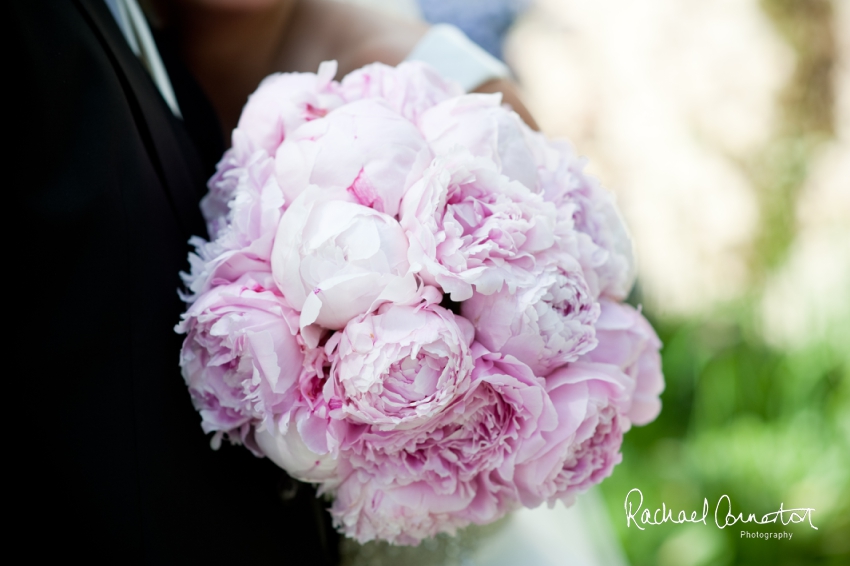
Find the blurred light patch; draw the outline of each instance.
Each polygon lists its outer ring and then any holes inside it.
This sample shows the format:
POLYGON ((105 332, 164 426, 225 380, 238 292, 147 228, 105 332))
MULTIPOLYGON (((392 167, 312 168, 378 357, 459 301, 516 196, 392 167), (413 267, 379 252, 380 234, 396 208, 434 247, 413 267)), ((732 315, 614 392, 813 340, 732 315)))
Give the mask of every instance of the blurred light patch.
POLYGON ((801 348, 825 340, 846 351, 850 342, 850 1, 833 2, 837 58, 834 76, 835 100, 835 139, 825 144, 815 157, 808 180, 797 200, 796 215, 798 235, 785 264, 768 281, 762 301, 763 332, 767 340, 775 346, 785 348, 801 348))
POLYGON ((729 553, 723 536, 715 529, 709 529, 701 525, 688 525, 678 531, 675 535, 668 537, 659 549, 657 562, 659 566, 699 566, 708 565, 717 566, 728 562, 728 557, 724 556, 729 553))
POLYGON ((710 2, 671 0, 596 0, 541 0, 517 27, 507 50, 508 60, 517 71, 531 109, 547 134, 570 137, 580 152, 590 157, 590 167, 617 195, 636 241, 644 299, 656 314, 684 314, 707 311, 718 302, 742 294, 748 282, 748 255, 759 216, 753 187, 742 165, 773 135, 777 95, 793 71, 793 55, 754 0, 726 0, 710 2))

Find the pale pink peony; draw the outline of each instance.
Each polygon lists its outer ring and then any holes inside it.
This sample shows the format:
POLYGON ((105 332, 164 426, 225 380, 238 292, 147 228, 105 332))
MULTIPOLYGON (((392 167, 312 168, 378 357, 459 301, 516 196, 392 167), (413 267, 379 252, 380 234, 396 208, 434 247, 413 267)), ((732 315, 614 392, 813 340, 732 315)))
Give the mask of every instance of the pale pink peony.
POLYGON ((373 311, 384 302, 413 302, 420 292, 416 279, 409 269, 406 237, 398 222, 392 217, 365 206, 343 199, 353 199, 349 193, 311 189, 297 198, 284 213, 278 228, 272 253, 271 264, 276 283, 290 304, 300 312, 300 327, 310 348, 317 346, 320 327, 341 330, 353 317, 373 311))
POLYGON ((631 401, 631 406, 627 414, 632 423, 642 425, 649 423, 657 417, 661 409, 661 403, 659 396, 664 389, 664 378, 661 370, 660 341, 652 327, 639 311, 627 304, 622 304, 603 299, 601 313, 596 325, 598 346, 583 357, 588 361, 615 365, 634 381, 634 391, 631 401))
POLYGON ((500 173, 536 192, 537 188, 537 166, 529 143, 534 140, 532 132, 515 112, 510 111, 501 105, 501 93, 491 94, 471 94, 452 98, 437 105, 423 113, 419 121, 420 129, 436 155, 443 155, 451 152, 455 146, 462 146, 476 157, 485 158, 493 162, 500 173))
POLYGON ((379 63, 370 64, 350 73, 341 81, 340 92, 347 102, 352 102, 365 99, 379 99, 387 102, 395 111, 414 124, 418 123, 419 116, 426 110, 443 101, 463 94, 463 90, 458 84, 443 78, 431 67, 424 63, 408 61, 393 67, 379 63))
POLYGON ((227 249, 216 241, 209 242, 194 235, 189 241, 195 248, 194 252, 190 252, 189 257, 190 271, 180 273, 188 292, 179 291, 181 298, 186 302, 191 303, 215 286, 234 282, 247 273, 269 272, 270 266, 268 260, 252 257, 234 250, 227 249))
POLYGON ((505 283, 512 293, 518 286, 530 286, 542 268, 538 255, 550 249, 555 243, 554 229, 555 217, 552 208, 523 185, 500 174, 491 160, 473 157, 468 151, 459 148, 448 155, 436 158, 422 179, 409 189, 402 202, 400 221, 410 242, 409 255, 411 268, 430 284, 441 287, 456 302, 471 298, 473 290, 486 295, 499 291, 505 283))
POLYGON ((216 242, 228 250, 238 251, 259 259, 266 260, 270 257, 274 235, 283 213, 285 201, 283 194, 274 176, 274 161, 258 151, 245 165, 228 173, 236 181, 236 189, 228 205, 227 227, 217 233, 216 242))
POLYGON ((614 195, 601 186, 598 181, 583 171, 587 160, 577 156, 569 143, 565 141, 556 142, 548 141, 540 133, 532 133, 529 137, 538 166, 538 189, 547 201, 554 203, 559 210, 559 220, 571 222, 579 238, 579 258, 592 291, 597 298, 601 295, 618 300, 625 299, 632 287, 636 276, 636 266, 631 238, 616 205, 614 195))
POLYGON ((196 296, 212 285, 235 281, 245 273, 271 270, 269 260, 276 230, 283 212, 285 201, 274 176, 274 161, 261 152, 256 152, 244 167, 230 169, 225 175, 226 181, 234 183, 235 188, 228 204, 228 213, 220 219, 223 223, 218 229, 211 225, 215 237, 210 243, 198 238, 192 240, 197 250, 190 257, 191 272, 183 276, 187 288, 196 296))
POLYGON ((275 160, 277 178, 287 200, 291 201, 312 185, 325 189, 343 189, 349 191, 359 203, 392 216, 396 215, 404 192, 420 178, 432 159, 431 151, 419 131, 381 99, 366 99, 345 105, 331 112, 322 119, 305 124, 290 134, 277 150, 275 160))
POLYGON ((319 454, 331 453, 335 459, 348 430, 348 423, 337 417, 343 401, 330 377, 331 364, 325 347, 306 348, 304 366, 298 381, 299 401, 292 411, 292 420, 296 425, 306 446, 312 451, 319 454))
MULTIPOLYGON (((344 400, 342 412, 347 420, 369 425, 375 430, 408 429, 429 423, 469 387, 473 362, 468 350, 475 333, 468 321, 437 305, 409 306, 385 304, 374 313, 358 317, 348 323, 343 331, 335 334, 325 347, 332 362, 331 374, 344 400)), ((442 297, 435 292, 435 299, 442 297)))
POLYGON ((208 183, 209 193, 202 199, 201 208, 206 220, 210 238, 215 240, 220 230, 226 225, 229 212, 229 204, 238 189, 239 169, 246 167, 252 161, 275 156, 278 146, 301 125, 321 117, 344 103, 338 92, 338 83, 333 81, 337 68, 335 60, 321 63, 318 73, 276 73, 264 79, 244 107, 237 126, 232 133, 232 144, 217 165, 217 170, 208 183))
POLYGON ((541 383, 524 364, 489 352, 479 344, 474 344, 472 354, 476 359, 469 389, 431 422, 412 429, 384 431, 369 427, 349 447, 346 458, 353 471, 341 485, 332 510, 336 522, 345 533, 363 542, 377 537, 399 544, 416 544, 423 538, 475 523, 482 524, 492 522, 517 506, 520 500, 513 479, 516 466, 527 461, 545 445, 545 433, 556 428, 558 416, 541 383))
POLYGON ((323 490, 332 490, 339 484, 340 446, 349 432, 349 423, 343 419, 332 417, 342 407, 342 398, 336 393, 333 381, 329 379, 330 364, 324 348, 304 348, 304 361, 297 381, 295 402, 288 406, 286 411, 275 414, 273 424, 263 423, 255 433, 256 441, 262 453, 297 479, 321 484, 323 490))
MULTIPOLYGON (((244 165, 248 163, 253 155, 257 154, 261 157, 269 158, 263 151, 255 152, 248 152, 247 144, 240 144, 241 152, 235 148, 228 149, 216 166, 216 172, 207 183, 208 192, 201 200, 200 205, 201 211, 206 223, 208 234, 211 240, 215 240, 228 224, 230 209, 229 205, 238 187, 244 165)), ((234 132, 234 137, 240 135, 234 132)))
POLYGON ((571 144, 565 140, 551 141, 539 132, 533 131, 514 113, 498 105, 498 95, 472 95, 449 99, 427 111, 420 120, 423 133, 437 156, 447 151, 456 143, 465 146, 476 156, 484 157, 494 162, 502 174, 517 181, 556 205, 561 226, 560 234, 577 240, 579 258, 594 296, 605 295, 620 300, 626 298, 637 274, 631 239, 611 193, 602 187, 597 180, 583 171, 588 160, 577 156, 571 144))
POLYGON ((515 477, 522 504, 534 508, 545 500, 552 506, 558 499, 571 506, 575 496, 607 477, 622 457, 619 451, 623 435, 631 426, 625 412, 628 408, 633 383, 613 365, 576 362, 555 371, 546 378, 546 389, 558 415, 558 426, 553 430, 544 433, 545 446, 526 463, 518 467, 515 477))
POLYGON ((242 111, 233 139, 233 151, 238 154, 251 155, 256 151, 260 150, 273 157, 279 145, 293 132, 305 123, 322 117, 345 103, 339 93, 339 85, 333 79, 337 71, 337 61, 326 61, 319 66, 318 73, 277 73, 265 78, 248 100, 242 111))
POLYGON ((287 471, 290 476, 303 482, 335 482, 338 471, 338 462, 334 454, 327 452, 316 452, 304 442, 304 430, 299 430, 297 422, 289 422, 284 431, 277 427, 262 427, 255 432, 255 440, 261 452, 277 465, 287 471))
POLYGON ((536 375, 545 376, 554 369, 576 359, 596 346, 594 325, 601 309, 590 293, 578 263, 570 256, 561 253, 560 260, 544 270, 530 286, 517 288, 513 294, 506 288, 489 296, 477 293, 461 304, 461 313, 472 322, 476 329, 476 339, 492 351, 512 355, 529 366, 536 375))
POLYGON ((223 434, 232 440, 246 442, 255 452, 250 426, 260 423, 272 426, 274 414, 288 410, 295 397, 295 385, 301 370, 303 355, 297 339, 297 315, 277 291, 269 273, 245 274, 234 283, 213 287, 190 306, 175 330, 186 335, 180 357, 180 367, 196 408, 201 413, 203 431, 215 433, 213 445, 217 447, 223 434))

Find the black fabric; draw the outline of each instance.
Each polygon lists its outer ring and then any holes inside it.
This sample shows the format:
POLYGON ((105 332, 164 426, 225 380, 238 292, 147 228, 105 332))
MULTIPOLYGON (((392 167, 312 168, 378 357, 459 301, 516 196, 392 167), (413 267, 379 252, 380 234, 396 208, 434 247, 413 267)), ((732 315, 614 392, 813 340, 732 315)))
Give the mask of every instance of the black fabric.
MULTIPOLYGON (((188 237, 205 231, 197 205, 221 142, 216 125, 195 114, 181 75, 177 89, 188 123, 173 117, 147 73, 129 49, 102 0, 22 1, 11 4, 12 53, 6 137, 12 173, 5 192, 12 197, 10 274, 23 284, 6 313, 14 331, 12 376, 5 395, 23 413, 15 421, 14 467, 20 472, 14 486, 17 511, 6 513, 25 536, 29 558, 85 558, 94 563, 319 564, 336 562, 336 534, 328 528, 328 515, 310 487, 293 482, 269 461, 255 458, 242 446, 211 451, 176 365, 181 338, 172 331, 184 307, 178 297, 179 271, 187 268, 188 237)), ((180 62, 171 57, 170 71, 180 62)))

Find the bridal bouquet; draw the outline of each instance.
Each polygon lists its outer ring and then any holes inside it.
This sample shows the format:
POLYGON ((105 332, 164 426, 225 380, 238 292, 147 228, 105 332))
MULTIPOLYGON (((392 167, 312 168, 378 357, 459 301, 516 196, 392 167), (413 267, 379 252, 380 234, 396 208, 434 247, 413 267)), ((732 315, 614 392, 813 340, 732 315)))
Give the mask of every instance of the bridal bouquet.
POLYGON ((188 308, 176 330, 187 335, 179 358, 186 384, 214 448, 225 438, 273 461, 294 477, 314 484, 333 500, 330 513, 341 532, 362 542, 378 539, 405 545, 473 523, 490 523, 516 507, 566 502, 610 474, 619 460, 623 432, 657 417, 663 385, 657 336, 640 312, 622 302, 632 286, 635 269, 631 242, 610 194, 582 171, 584 164, 567 144, 550 142, 501 105, 499 95, 465 94, 423 64, 369 65, 335 82, 336 63, 328 62, 314 73, 273 75, 251 96, 202 204, 212 240, 192 239, 191 272, 184 275, 188 308))

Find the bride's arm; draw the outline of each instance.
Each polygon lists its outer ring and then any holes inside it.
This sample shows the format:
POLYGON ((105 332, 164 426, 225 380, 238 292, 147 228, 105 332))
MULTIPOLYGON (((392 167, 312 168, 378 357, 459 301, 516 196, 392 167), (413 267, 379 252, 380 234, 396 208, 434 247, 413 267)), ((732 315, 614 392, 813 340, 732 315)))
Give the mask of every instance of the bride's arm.
MULTIPOLYGON (((360 6, 327 0, 179 0, 168 2, 153 2, 158 14, 178 33, 184 58, 206 92, 216 110, 227 138, 235 126, 248 95, 255 90, 262 78, 274 72, 315 71, 322 61, 336 59, 339 65, 339 78, 368 63, 377 62, 395 65, 404 60, 428 29, 425 23, 396 18, 360 6)), ((505 79, 496 79, 483 84, 476 92, 502 92, 504 101, 512 106, 529 125, 536 128, 535 122, 521 101, 512 82, 505 79)))

